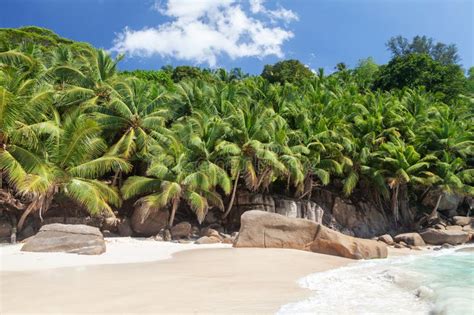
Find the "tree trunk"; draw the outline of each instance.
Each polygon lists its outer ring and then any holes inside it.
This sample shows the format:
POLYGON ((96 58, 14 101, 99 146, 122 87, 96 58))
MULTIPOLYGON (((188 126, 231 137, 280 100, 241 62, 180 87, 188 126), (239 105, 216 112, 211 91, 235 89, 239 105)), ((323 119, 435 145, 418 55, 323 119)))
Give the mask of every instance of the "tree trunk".
POLYGON ((399 197, 399 211, 402 222, 405 225, 409 225, 413 224, 414 218, 414 214, 410 211, 408 189, 407 184, 401 184, 399 188, 398 199, 399 197))
POLYGON ((28 215, 32 212, 36 210, 37 210, 38 206, 39 198, 42 198, 40 197, 36 198, 38 199, 34 199, 23 213, 22 216, 21 216, 17 226, 17 230, 19 233, 22 229, 25 221, 28 215))
POLYGON ((422 202, 425 197, 429 192, 431 190, 432 186, 429 186, 422 194, 419 199, 419 202, 422 202))
POLYGON ((179 199, 175 199, 172 204, 172 208, 169 221, 168 227, 170 230, 172 226, 174 221, 176 212, 179 204, 179 199))
POLYGON ((9 215, 12 226, 11 234, 10 236, 10 240, 11 244, 15 244, 17 240, 17 219, 15 215, 15 214, 10 213, 7 215, 9 215))
POLYGON ((234 182, 234 186, 232 192, 231 198, 228 206, 223 216, 223 219, 227 218, 232 208, 234 201, 238 184, 238 182, 240 175, 240 169, 237 174, 234 182))
POLYGON ((397 225, 398 225, 399 217, 399 209, 398 198, 399 188, 399 184, 397 184, 394 188, 392 194, 392 209, 394 217, 395 223, 397 225))
POLYGON ((265 178, 271 170, 271 168, 266 168, 261 175, 256 187, 256 189, 257 191, 260 187, 265 178))
POLYGON ((120 174, 120 170, 117 170, 114 175, 112 183, 112 186, 116 186, 117 181, 120 174))
POLYGON ((435 214, 437 211, 443 196, 443 192, 442 194, 441 192, 438 198, 435 206, 432 212, 432 214, 435 214))

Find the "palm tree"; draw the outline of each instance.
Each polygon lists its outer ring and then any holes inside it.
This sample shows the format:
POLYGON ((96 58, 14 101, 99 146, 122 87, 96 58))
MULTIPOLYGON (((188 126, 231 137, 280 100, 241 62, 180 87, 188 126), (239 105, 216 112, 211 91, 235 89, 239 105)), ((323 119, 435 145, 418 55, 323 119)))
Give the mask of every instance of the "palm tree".
POLYGON ((128 171, 131 167, 128 163, 113 155, 105 154, 106 146, 103 140, 98 137, 100 130, 97 123, 83 115, 77 114, 65 117, 57 128, 37 129, 20 131, 18 137, 24 136, 30 138, 33 131, 34 137, 42 141, 16 142, 7 144, 0 150, 0 168, 5 172, 9 184, 20 194, 28 197, 31 201, 28 207, 21 217, 18 224, 18 230, 21 230, 26 218, 30 213, 39 212, 40 219, 47 210, 54 196, 59 193, 63 194, 82 204, 91 214, 108 213, 106 214, 114 216, 111 206, 120 206, 120 198, 116 190, 98 179, 108 172, 118 170, 128 171))
POLYGON ((226 159, 231 176, 234 180, 232 195, 226 211, 223 218, 226 218, 231 211, 241 173, 247 188, 252 191, 256 191, 262 188, 267 189, 271 182, 277 177, 288 172, 278 155, 272 148, 275 143, 271 140, 277 133, 284 121, 280 116, 276 115, 272 109, 265 109, 254 103, 246 108, 242 107, 232 106, 232 110, 226 120, 234 127, 227 140, 221 141, 216 148, 220 155, 226 159), (254 112, 260 112, 260 115, 255 115, 254 112))
POLYGON ((392 209, 395 221, 399 222, 402 216, 403 222, 409 222, 413 219, 408 207, 408 197, 407 184, 413 184, 423 186, 429 186, 436 182, 436 175, 428 170, 431 162, 437 159, 433 156, 429 156, 421 157, 412 145, 407 145, 401 140, 394 138, 388 142, 381 145, 379 153, 379 168, 386 179, 388 185, 392 192, 391 200, 392 204, 392 209), (402 201, 402 206, 401 217, 399 209, 400 201, 402 201))
POLYGON ((131 78, 118 81, 111 86, 116 94, 110 102, 101 106, 97 106, 93 115, 104 130, 104 134, 108 139, 112 139, 112 151, 126 159, 130 159, 134 157, 146 157, 152 145, 157 145, 157 140, 165 130, 164 130, 169 110, 163 106, 163 101, 166 97, 166 92, 157 88, 146 82, 131 78))
POLYGON ((167 228, 172 226, 181 201, 185 201, 195 213, 199 224, 203 221, 210 207, 216 207, 223 210, 223 201, 215 189, 219 188, 227 195, 230 191, 230 181, 224 169, 214 162, 216 155, 213 151, 216 142, 225 126, 217 117, 209 118, 202 114, 195 113, 191 118, 178 122, 173 128, 173 133, 168 134, 164 142, 154 154, 145 176, 132 176, 127 179, 121 189, 124 198, 128 199, 135 196, 142 196, 136 204, 144 208, 144 220, 152 213, 171 206, 171 213, 167 228))

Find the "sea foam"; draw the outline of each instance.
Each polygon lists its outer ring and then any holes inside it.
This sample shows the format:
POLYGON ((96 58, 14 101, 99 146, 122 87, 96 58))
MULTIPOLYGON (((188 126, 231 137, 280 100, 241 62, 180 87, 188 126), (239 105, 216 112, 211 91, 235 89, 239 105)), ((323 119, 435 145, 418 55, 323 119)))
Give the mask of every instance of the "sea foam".
POLYGON ((363 261, 352 265, 329 271, 310 275, 300 280, 299 284, 303 287, 312 290, 315 294, 311 297, 302 301, 285 305, 279 309, 278 314, 474 314, 474 253, 458 252, 454 250, 444 250, 433 254, 399 257, 382 260, 363 261))

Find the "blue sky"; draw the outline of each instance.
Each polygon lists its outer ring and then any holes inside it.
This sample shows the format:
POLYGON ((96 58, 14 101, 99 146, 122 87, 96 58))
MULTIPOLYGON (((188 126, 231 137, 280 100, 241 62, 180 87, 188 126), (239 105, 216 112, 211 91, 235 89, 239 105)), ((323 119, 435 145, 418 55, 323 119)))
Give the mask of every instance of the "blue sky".
POLYGON ((95 46, 127 54, 125 60, 121 62, 120 69, 158 69, 165 64, 178 65, 182 64, 229 68, 240 67, 248 73, 260 73, 264 65, 283 59, 298 59, 314 69, 321 67, 330 72, 339 61, 354 66, 359 59, 371 56, 379 63, 386 63, 391 57, 384 44, 391 36, 400 35, 410 38, 418 34, 432 37, 441 42, 456 44, 462 59, 461 63, 467 68, 474 65, 474 0, 241 0, 23 0, 1 0, 0 27, 18 27, 28 25, 35 25, 51 29, 62 36, 76 40, 89 42, 95 46))

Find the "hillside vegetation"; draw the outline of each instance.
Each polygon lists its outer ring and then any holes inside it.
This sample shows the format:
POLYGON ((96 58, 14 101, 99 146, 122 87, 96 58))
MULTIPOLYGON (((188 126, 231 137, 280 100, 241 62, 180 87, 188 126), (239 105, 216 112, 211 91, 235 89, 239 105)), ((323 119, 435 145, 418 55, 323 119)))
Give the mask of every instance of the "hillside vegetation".
POLYGON ((255 192, 277 193, 298 198, 311 198, 312 191, 328 186, 342 196, 361 196, 379 205, 381 211, 391 211, 399 224, 413 220, 413 214, 408 213, 409 204, 417 204, 420 196, 429 189, 438 189, 464 195, 474 195, 474 105, 472 98, 472 77, 466 78, 458 64, 435 60, 430 54, 411 51, 404 56, 395 56, 387 65, 379 66, 368 58, 353 70, 340 63, 335 74, 312 73, 298 61, 284 61, 272 66, 266 66, 261 76, 248 76, 240 70, 209 70, 190 67, 167 67, 157 71, 119 72, 117 66, 120 58, 114 59, 102 50, 61 38, 48 30, 31 27, 0 30, 0 155, 1 185, 29 202, 27 209, 19 215, 19 230, 28 215, 44 215, 56 194, 66 195, 80 203, 93 215, 113 215, 125 200, 139 198, 137 204, 151 213, 163 208, 171 209, 170 227, 177 211, 189 207, 201 223, 210 208, 221 209, 225 218, 231 210, 237 188, 255 192))

